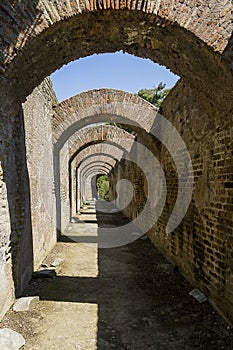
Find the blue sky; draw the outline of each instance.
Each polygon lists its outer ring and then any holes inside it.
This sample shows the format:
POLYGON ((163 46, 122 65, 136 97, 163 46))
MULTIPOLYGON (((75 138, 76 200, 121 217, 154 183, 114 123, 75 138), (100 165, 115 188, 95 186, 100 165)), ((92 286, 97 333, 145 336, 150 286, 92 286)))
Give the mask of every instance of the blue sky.
POLYGON ((77 60, 66 65, 51 75, 55 92, 56 92, 59 102, 81 92, 97 88, 114 88, 134 93, 143 88, 151 88, 158 85, 159 81, 166 83, 166 87, 173 87, 179 78, 164 67, 154 63, 148 59, 144 59, 133 56, 126 53, 118 52, 116 53, 111 53, 94 55, 77 60))

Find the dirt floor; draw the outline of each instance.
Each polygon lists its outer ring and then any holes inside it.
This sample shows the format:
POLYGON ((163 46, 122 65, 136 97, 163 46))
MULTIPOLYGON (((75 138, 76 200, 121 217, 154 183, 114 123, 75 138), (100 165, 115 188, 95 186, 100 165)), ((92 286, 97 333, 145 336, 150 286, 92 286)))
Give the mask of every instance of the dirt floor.
POLYGON ((96 213, 91 205, 78 217, 69 226, 62 242, 58 243, 44 262, 49 266, 55 258, 60 257, 64 261, 56 268, 57 277, 53 278, 33 279, 26 290, 25 295, 38 295, 41 299, 33 304, 30 311, 16 313, 11 309, 0 324, 0 328, 9 327, 21 333, 26 339, 25 350, 62 350, 83 349, 87 350, 98 349, 126 349, 135 350, 154 349, 158 350, 171 349, 208 349, 212 350, 233 349, 233 330, 212 308, 208 303, 200 304, 188 294, 193 288, 181 275, 178 270, 173 268, 148 240, 144 238, 122 247, 105 249, 98 249, 95 239, 98 234, 99 227, 119 225, 126 221, 120 213, 106 214, 96 213))

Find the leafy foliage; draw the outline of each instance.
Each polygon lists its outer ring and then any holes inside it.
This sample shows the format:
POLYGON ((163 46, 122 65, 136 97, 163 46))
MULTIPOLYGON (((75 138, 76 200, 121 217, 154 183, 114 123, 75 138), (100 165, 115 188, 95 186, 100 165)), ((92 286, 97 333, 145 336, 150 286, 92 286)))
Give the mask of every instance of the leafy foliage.
MULTIPOLYGON (((151 89, 142 89, 138 91, 138 95, 155 106, 159 108, 165 98, 167 96, 171 89, 166 89, 166 84, 161 82, 160 82, 157 87, 155 87, 151 89)), ((108 125, 113 125, 125 130, 133 135, 136 135, 136 132, 126 125, 121 124, 117 123, 109 122, 105 124, 108 125)))
POLYGON ((166 89, 166 84, 160 82, 157 87, 155 87, 151 89, 142 89, 138 91, 138 95, 152 104, 157 107, 161 107, 160 106, 165 98, 168 94, 170 90, 171 89, 166 89))
POLYGON ((97 180, 97 185, 98 193, 101 198, 105 200, 109 200, 109 179, 107 175, 101 175, 97 180))

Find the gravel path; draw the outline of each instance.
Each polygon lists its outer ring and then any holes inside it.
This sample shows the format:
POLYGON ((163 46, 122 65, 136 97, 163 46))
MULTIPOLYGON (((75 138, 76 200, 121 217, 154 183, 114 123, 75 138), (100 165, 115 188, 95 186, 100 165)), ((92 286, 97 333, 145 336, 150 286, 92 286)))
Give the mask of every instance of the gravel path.
POLYGON ((102 350, 121 349, 139 350, 154 349, 158 350, 171 349, 217 349, 233 349, 233 330, 212 308, 208 303, 200 304, 188 294, 192 288, 189 284, 181 275, 178 270, 173 268, 159 252, 152 245, 148 239, 140 239, 130 244, 118 248, 98 249, 95 240, 98 233, 98 227, 105 225, 110 227, 125 223, 125 218, 119 213, 108 214, 96 213, 91 205, 67 228, 67 233, 58 244, 44 262, 49 266, 55 258, 59 257, 64 261, 56 268, 57 278, 32 279, 24 295, 40 295, 40 301, 34 303, 30 311, 17 313, 10 310, 1 323, 0 327, 9 327, 21 333, 26 339, 26 350, 62 350, 83 349, 87 350, 98 349, 102 350))

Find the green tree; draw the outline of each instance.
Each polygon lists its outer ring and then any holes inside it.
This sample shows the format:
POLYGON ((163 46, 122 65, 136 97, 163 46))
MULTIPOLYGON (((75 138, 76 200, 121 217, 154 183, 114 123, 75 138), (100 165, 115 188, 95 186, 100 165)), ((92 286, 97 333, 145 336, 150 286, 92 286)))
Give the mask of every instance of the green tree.
POLYGON ((107 175, 103 175, 99 176, 96 182, 97 184, 98 193, 101 198, 107 200, 109 200, 109 179, 107 175))
POLYGON ((171 89, 166 89, 166 84, 160 82, 157 87, 155 87, 151 89, 142 89, 138 91, 138 95, 152 104, 157 107, 161 107, 160 106, 165 98, 168 94, 170 90, 171 89))

